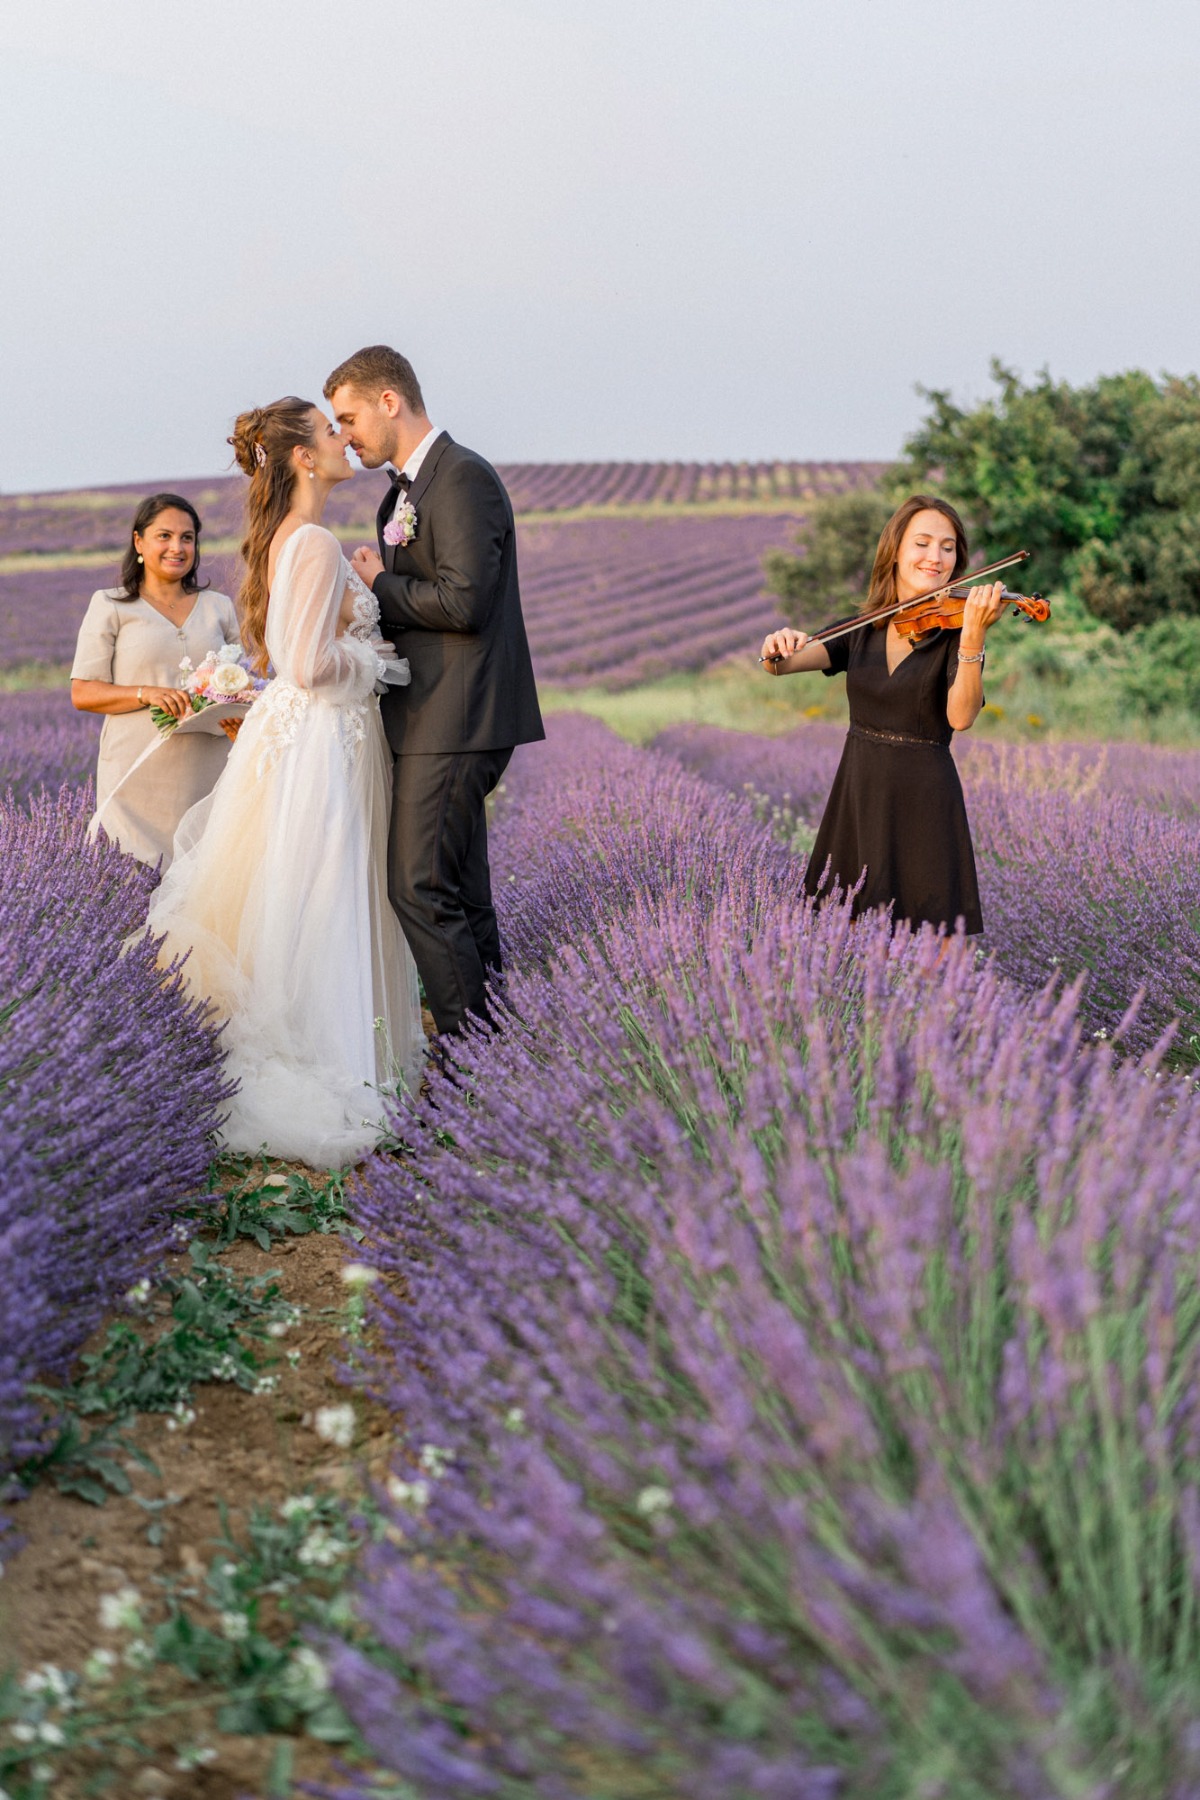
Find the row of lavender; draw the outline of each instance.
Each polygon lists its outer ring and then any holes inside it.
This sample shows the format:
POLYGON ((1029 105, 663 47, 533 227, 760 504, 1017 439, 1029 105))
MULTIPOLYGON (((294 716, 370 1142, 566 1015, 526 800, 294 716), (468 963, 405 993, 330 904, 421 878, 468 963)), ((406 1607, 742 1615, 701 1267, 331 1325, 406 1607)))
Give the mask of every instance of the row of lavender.
MULTIPOLYGON (((695 506, 726 504, 773 506, 800 503, 879 479, 883 463, 665 463, 591 463, 503 464, 499 470, 518 513, 559 511, 596 506, 695 506)), ((159 487, 183 494, 201 510, 210 537, 239 535, 245 484, 238 475, 214 479, 171 481, 70 493, 0 496, 0 554, 86 551, 123 546, 130 517, 142 497, 159 487)), ((329 515, 333 523, 370 526, 384 485, 377 475, 364 474, 339 489, 330 501, 329 515)))
MULTIPOLYGON (((1135 1001, 1139 1016, 1126 1027, 1126 1041, 1135 1049, 1147 1049, 1177 1016, 1181 1021, 1175 1055, 1200 1062, 1200 753, 1139 746, 1006 746, 959 739, 958 749, 975 844, 985 924, 984 946, 1004 972, 1031 990, 1056 977, 1087 976, 1079 1008, 1089 1030, 1113 1034, 1135 1001)), ((695 726, 671 728, 656 745, 711 783, 765 801, 782 828, 819 821, 836 769, 844 735, 834 727, 811 724, 785 737, 771 739, 695 726)))
MULTIPOLYGON (((675 671, 701 669, 732 654, 745 654, 749 667, 763 633, 777 621, 776 603, 763 592, 762 557, 766 549, 789 542, 799 519, 777 514, 694 519, 613 520, 519 526, 523 604, 538 673, 547 682, 576 685, 594 681, 612 687, 630 686, 675 671)), ((27 569, 0 574, 0 666, 33 662, 68 663, 90 592, 117 579, 114 567, 27 569)), ((219 589, 236 589, 235 558, 220 555, 206 558, 203 571, 219 589)))
POLYGON ((1184 1800, 1200 1786, 1200 1209, 1200 1103, 1190 1083, 1089 1040, 1070 997, 1025 994, 972 952, 797 902, 797 865, 747 802, 580 719, 555 722, 550 753, 520 753, 494 841, 513 969, 501 1029, 467 1049, 458 1078, 438 1077, 406 1162, 373 1166, 360 1200, 378 1285, 371 1387, 408 1445, 385 1497, 395 1529, 370 1552, 357 1605, 383 1653, 336 1652, 335 1683, 378 1757, 424 1794, 810 1800, 883 1793, 1184 1800))
POLYGON ((29 804, 0 800, 0 988, 0 1150, 5 1172, 0 1188, 0 1480, 43 1442, 47 1419, 29 1384, 64 1373, 90 1332, 125 1291, 163 1255, 176 1203, 202 1190, 224 1087, 217 1035, 174 978, 165 979, 149 949, 121 947, 144 917, 153 877, 113 847, 85 843, 96 738, 94 722, 67 715, 63 697, 13 696, 0 703, 0 790, 16 788, 29 804), (57 799, 35 790, 71 784, 57 799))

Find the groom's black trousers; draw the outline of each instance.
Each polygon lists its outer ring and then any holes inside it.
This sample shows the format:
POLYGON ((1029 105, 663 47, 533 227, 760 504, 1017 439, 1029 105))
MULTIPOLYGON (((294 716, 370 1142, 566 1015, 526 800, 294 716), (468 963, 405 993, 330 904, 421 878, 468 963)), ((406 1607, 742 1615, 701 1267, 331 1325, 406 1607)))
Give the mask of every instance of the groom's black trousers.
POLYGON ((388 868, 390 897, 411 949, 438 1033, 456 1033, 469 1013, 486 1015, 485 979, 501 966, 500 940, 492 900, 487 844, 486 801, 510 761, 511 749, 400 755, 395 758, 388 868))

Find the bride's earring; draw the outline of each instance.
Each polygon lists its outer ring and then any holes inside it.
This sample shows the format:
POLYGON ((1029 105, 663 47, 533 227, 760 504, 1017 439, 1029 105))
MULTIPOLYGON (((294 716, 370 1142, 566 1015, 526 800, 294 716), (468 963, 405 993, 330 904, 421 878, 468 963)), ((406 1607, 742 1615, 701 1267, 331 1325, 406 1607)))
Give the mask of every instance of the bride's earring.
POLYGON ((140 565, 144 563, 144 557, 140 552, 137 556, 137 563, 140 565))
POLYGON ((315 479, 315 470, 309 468, 308 475, 309 479, 315 479))

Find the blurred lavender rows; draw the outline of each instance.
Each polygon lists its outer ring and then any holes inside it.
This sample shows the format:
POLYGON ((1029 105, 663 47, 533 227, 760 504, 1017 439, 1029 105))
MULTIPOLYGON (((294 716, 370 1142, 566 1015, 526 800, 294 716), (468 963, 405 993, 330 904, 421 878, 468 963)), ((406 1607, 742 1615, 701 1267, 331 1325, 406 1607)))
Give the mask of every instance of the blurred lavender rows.
POLYGON ((420 1119, 403 1122, 411 1156, 371 1166, 360 1199, 366 1254, 380 1270, 367 1388, 393 1412, 406 1446, 385 1497, 396 1529, 367 1553, 357 1607, 398 1671, 346 1644, 335 1658, 335 1685, 376 1756, 425 1796, 860 1800, 883 1793, 1025 1800, 1189 1800, 1200 1786, 1200 1301, 1200 1106, 1193 1086, 1082 1040, 1070 998, 1028 997, 970 951, 796 903, 797 867, 749 807, 666 758, 630 750, 590 721, 554 719, 549 750, 518 753, 492 842, 513 968, 501 1029, 465 1048, 459 1077, 438 1076, 420 1119))
MULTIPOLYGON (((1181 1021, 1179 1054, 1200 1062, 1200 754, 1145 746, 1000 745, 957 739, 978 866, 985 927, 982 943, 1003 971, 1033 990, 1055 976, 1088 976, 1079 1006, 1090 1030, 1111 1033, 1140 994, 1140 1013, 1126 1040, 1134 1049, 1147 1049, 1177 1016, 1181 1021)), ((843 732, 814 723, 784 737, 769 739, 699 726, 679 726, 659 735, 655 747, 722 788, 764 798, 786 832, 796 820, 818 822, 840 757, 843 732)))
MULTIPOLYGON (((145 946, 122 953, 122 942, 142 924, 154 876, 111 846, 83 841, 92 795, 41 796, 26 810, 0 802, 0 988, 0 1156, 5 1174, 0 1189, 0 1477, 39 1447, 46 1428, 44 1406, 27 1392, 30 1381, 63 1375, 93 1328, 165 1251, 173 1206, 203 1189, 224 1085, 215 1032, 175 978, 165 976, 145 946)), ((37 732, 24 739, 31 750, 25 785, 34 785, 37 732)), ((12 718, 10 701, 2 711, 6 739, 12 718)))
POLYGON ((79 789, 93 784, 101 723, 100 718, 75 711, 66 691, 50 690, 0 695, 0 801, 8 794, 20 804, 44 788, 55 794, 63 785, 79 789))
MULTIPOLYGON (((876 481, 885 465, 881 463, 621 463, 501 464, 498 469, 518 513, 565 510, 590 506, 652 505, 687 506, 721 503, 784 505, 876 481)), ((49 494, 0 495, 0 554, 27 552, 48 554, 122 547, 137 504, 151 492, 165 490, 181 494, 199 509, 208 537, 241 536, 245 481, 238 475, 49 494)), ((332 523, 371 526, 385 483, 377 473, 362 471, 332 495, 328 515, 332 523)))
MULTIPOLYGON (((733 653, 752 658, 764 632, 777 622, 776 603, 764 593, 760 560, 766 548, 790 542, 800 519, 777 513, 744 516, 519 524, 519 557, 524 608, 537 671, 542 680, 570 685, 594 682, 613 687, 629 686, 674 671, 700 669, 733 653)), ((69 663, 86 603, 94 589, 117 582, 116 562, 110 567, 24 570, 0 574, 0 667, 30 662, 69 663)), ((219 590, 237 593, 237 557, 220 553, 203 557, 202 574, 219 590)))

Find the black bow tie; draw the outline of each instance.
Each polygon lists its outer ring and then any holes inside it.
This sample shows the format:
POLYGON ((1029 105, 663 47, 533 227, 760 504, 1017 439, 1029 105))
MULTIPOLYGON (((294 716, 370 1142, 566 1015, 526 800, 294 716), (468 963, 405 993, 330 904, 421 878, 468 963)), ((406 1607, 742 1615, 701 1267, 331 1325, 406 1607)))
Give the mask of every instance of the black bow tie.
POLYGON ((412 478, 402 471, 398 471, 393 468, 389 467, 387 471, 389 480, 394 487, 402 487, 406 489, 412 484, 412 478))

